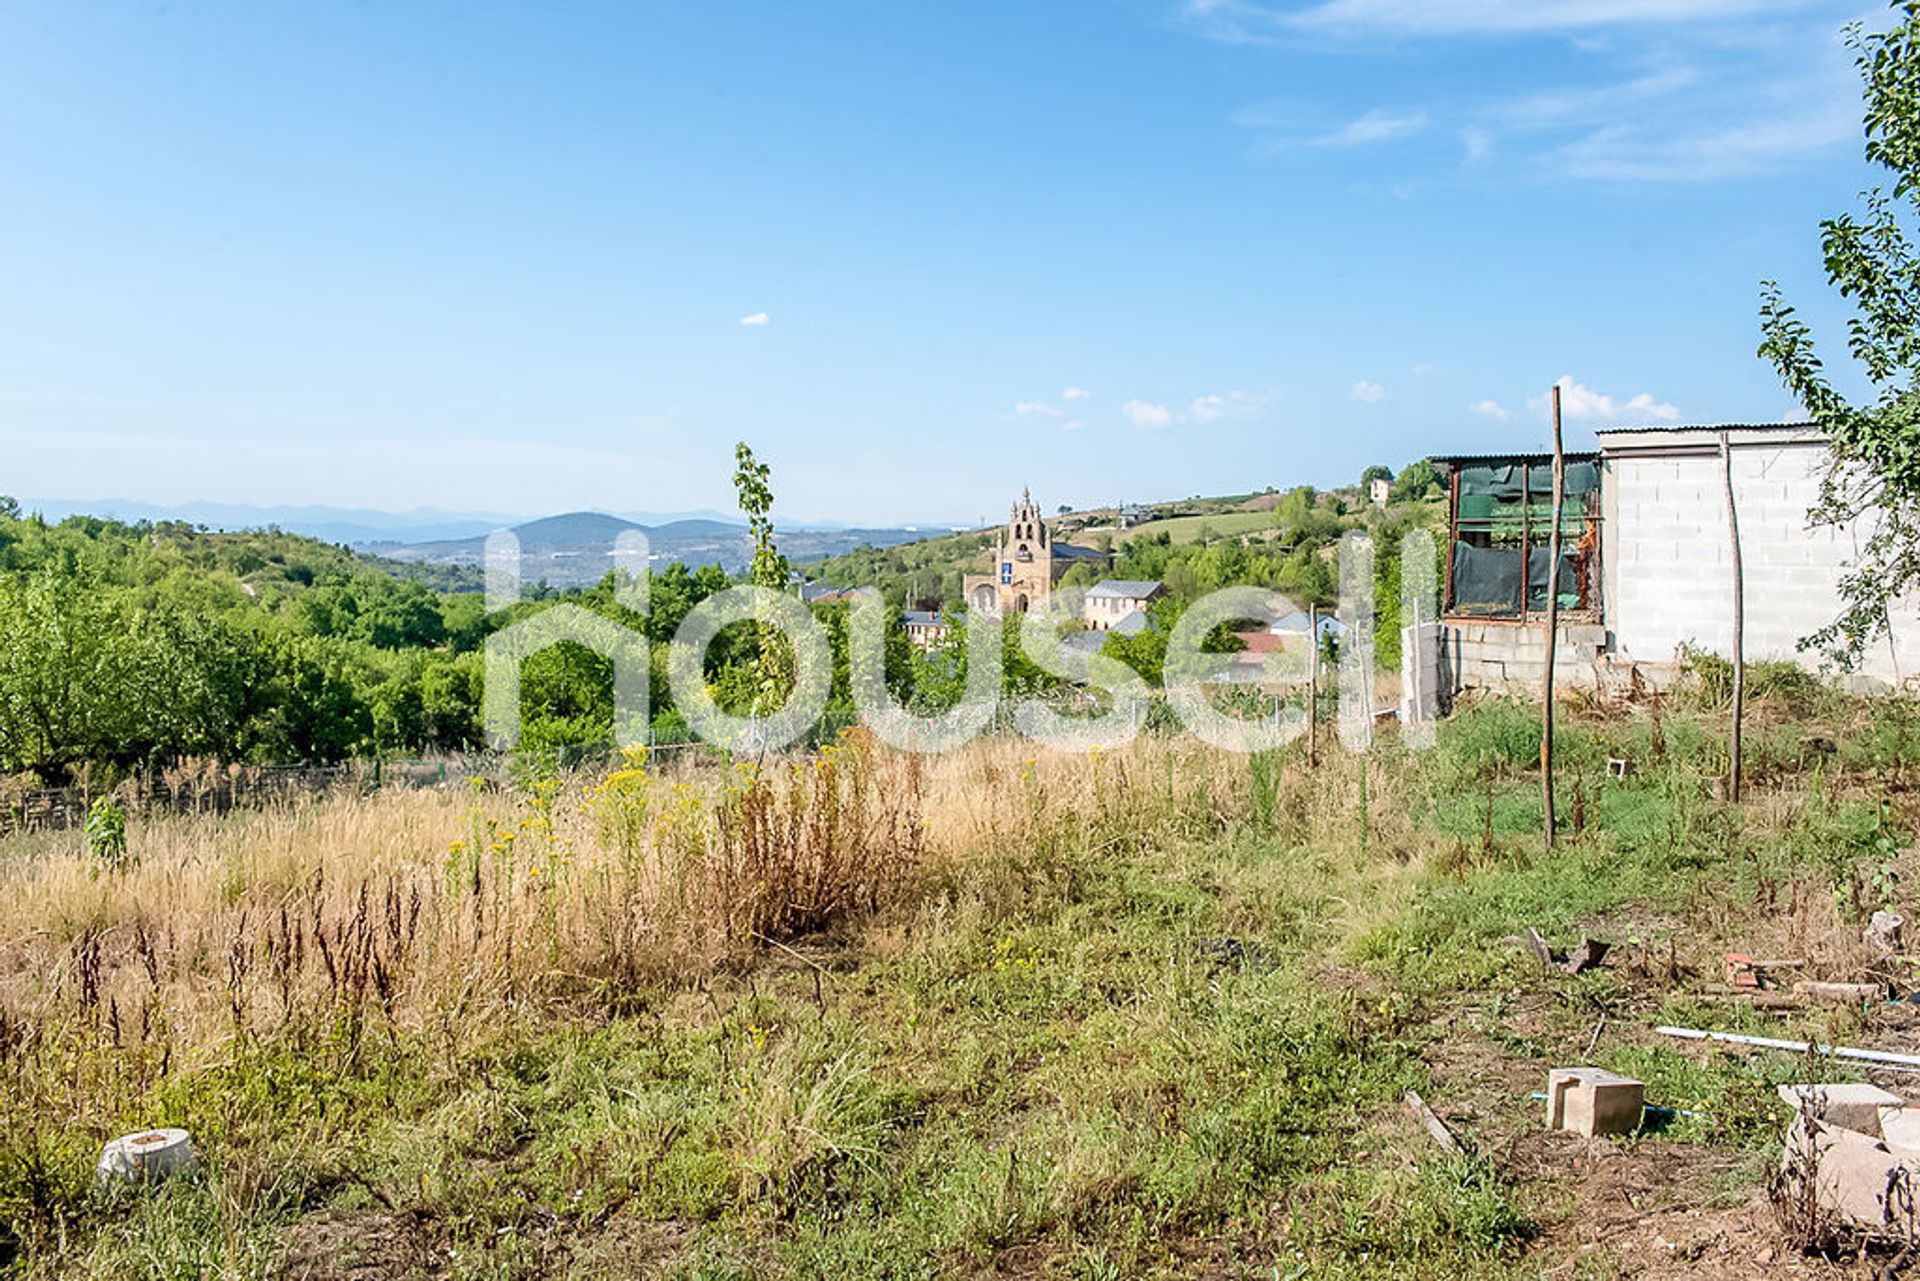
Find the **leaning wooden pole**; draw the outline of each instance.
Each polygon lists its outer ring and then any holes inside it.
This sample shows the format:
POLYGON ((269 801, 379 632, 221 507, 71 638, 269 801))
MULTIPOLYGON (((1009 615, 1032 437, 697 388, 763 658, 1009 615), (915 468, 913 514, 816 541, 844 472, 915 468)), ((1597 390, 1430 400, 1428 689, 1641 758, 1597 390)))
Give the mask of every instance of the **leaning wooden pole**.
MULTIPOLYGON (((1559 604, 1558 571, 1561 554, 1561 533, 1564 478, 1564 462, 1561 415, 1561 387, 1556 383, 1551 393, 1553 452, 1552 487, 1552 520, 1547 571, 1547 603, 1544 671, 1543 675, 1541 760, 1544 836, 1545 846, 1551 851, 1555 843, 1554 746, 1554 692, 1559 604)), ((1530 551, 1523 543, 1522 598, 1524 602, 1530 589, 1530 551)), ((1531 493, 1523 494, 1523 507, 1530 505, 1531 493)))
POLYGON ((1744 657, 1744 582, 1743 561, 1731 464, 1729 433, 1721 431, 1719 437, 1731 555, 1733 608, 1732 655, 1733 672, 1732 717, 1730 732, 1730 755, 1729 798, 1736 803, 1740 802, 1742 786, 1742 744, 1745 664, 1744 657))

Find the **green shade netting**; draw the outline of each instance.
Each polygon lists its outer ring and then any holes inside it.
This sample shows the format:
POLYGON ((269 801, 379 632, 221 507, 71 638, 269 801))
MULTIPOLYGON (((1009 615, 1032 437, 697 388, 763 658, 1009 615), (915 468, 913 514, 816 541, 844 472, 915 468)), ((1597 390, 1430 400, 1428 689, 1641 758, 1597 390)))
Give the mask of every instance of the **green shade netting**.
MULTIPOLYGON (((1452 613, 1481 616, 1517 616, 1520 612, 1521 559, 1518 548, 1494 549, 1476 547, 1460 541, 1454 544, 1452 576, 1452 613)), ((1527 608, 1531 611, 1544 611, 1547 606, 1549 551, 1541 547, 1532 547, 1528 556, 1529 584, 1527 608)), ((1576 575, 1567 555, 1561 555, 1556 584, 1562 609, 1579 607, 1576 575)))
MULTIPOLYGON (((1457 470, 1454 484, 1464 506, 1469 497, 1485 495, 1499 501, 1516 503, 1522 499, 1522 465, 1518 463, 1464 465, 1457 470)), ((1569 499, 1597 493, 1600 487, 1600 474, 1597 462, 1592 459, 1566 463, 1563 493, 1569 499)), ((1552 499, 1552 468, 1550 462, 1537 462, 1526 467, 1525 488, 1532 497, 1552 499)))

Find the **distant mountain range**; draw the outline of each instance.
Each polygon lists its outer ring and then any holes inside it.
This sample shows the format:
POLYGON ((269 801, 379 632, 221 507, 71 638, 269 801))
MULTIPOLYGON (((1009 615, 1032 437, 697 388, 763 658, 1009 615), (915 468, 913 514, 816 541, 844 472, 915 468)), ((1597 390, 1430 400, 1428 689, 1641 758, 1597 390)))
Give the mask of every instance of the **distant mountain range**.
MULTIPOLYGON (((486 534, 510 527, 522 543, 524 581, 561 587, 591 584, 607 572, 615 539, 624 530, 640 530, 648 536, 657 566, 677 561, 693 566, 716 564, 734 573, 745 568, 752 551, 744 524, 735 517, 711 510, 616 515, 594 512, 577 512, 531 520, 503 513, 426 509, 404 512, 318 506, 259 506, 198 502, 169 505, 123 500, 23 499, 22 508, 56 521, 72 515, 93 515, 131 522, 180 520, 214 529, 238 530, 271 527, 401 561, 426 564, 481 566, 486 534)), ((861 545, 891 546, 949 532, 948 524, 894 528, 860 528, 831 522, 797 523, 778 527, 781 550, 798 563, 846 553, 861 545)))
MULTIPOLYGON (((555 587, 585 586, 596 582, 611 568, 614 543, 623 532, 636 531, 646 534, 655 566, 678 562, 694 567, 711 564, 738 573, 751 561, 752 543, 744 524, 709 518, 688 518, 650 525, 602 513, 579 512, 542 518, 511 527, 520 542, 522 580, 529 584, 544 582, 555 587)), ((849 552, 862 545, 884 547, 915 541, 946 529, 923 532, 916 528, 827 528, 777 527, 781 550, 792 562, 803 563, 849 552)), ((485 562, 485 535, 408 544, 376 540, 357 545, 357 549, 399 562, 480 567, 485 562)))
MULTIPOLYGON (((380 541, 415 543, 475 537, 528 520, 527 514, 423 508, 404 512, 325 506, 267 506, 197 501, 177 504, 162 504, 122 499, 21 499, 22 508, 57 521, 72 515, 92 515, 131 522, 177 520, 224 531, 272 527, 324 541, 349 545, 380 541)), ((626 518, 649 526, 693 518, 728 522, 727 514, 704 509, 691 511, 623 513, 626 518)))

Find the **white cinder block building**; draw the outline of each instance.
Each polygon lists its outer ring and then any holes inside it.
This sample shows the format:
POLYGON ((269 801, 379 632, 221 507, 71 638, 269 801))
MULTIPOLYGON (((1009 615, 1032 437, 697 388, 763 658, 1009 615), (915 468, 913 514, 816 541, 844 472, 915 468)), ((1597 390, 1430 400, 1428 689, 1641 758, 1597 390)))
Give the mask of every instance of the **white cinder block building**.
MULTIPOLYGON (((1800 651, 1798 641, 1831 623, 1842 611, 1838 582, 1869 529, 1808 528, 1829 456, 1823 434, 1806 425, 1604 430, 1598 454, 1570 455, 1557 584, 1562 609, 1555 678, 1574 686, 1640 679, 1662 685, 1676 672, 1684 646, 1730 656, 1733 630, 1732 557, 1720 440, 1727 439, 1745 575, 1745 647, 1748 660, 1785 659, 1817 667, 1819 656, 1800 651)), ((1517 685, 1537 687, 1543 673, 1548 541, 1552 526, 1550 455, 1435 459, 1451 474, 1449 537, 1442 653, 1454 687, 1517 685), (1523 547, 1529 590, 1520 591, 1523 547)), ((1913 603, 1896 612, 1892 634, 1873 646, 1860 673, 1892 686, 1920 678, 1920 609, 1913 603)))

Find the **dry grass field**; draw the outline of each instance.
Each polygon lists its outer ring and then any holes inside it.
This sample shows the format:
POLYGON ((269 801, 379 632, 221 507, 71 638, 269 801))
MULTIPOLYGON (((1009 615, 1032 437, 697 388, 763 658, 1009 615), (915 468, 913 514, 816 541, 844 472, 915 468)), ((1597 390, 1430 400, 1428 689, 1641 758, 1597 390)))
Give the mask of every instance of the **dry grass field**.
POLYGON ((124 871, 91 860, 76 834, 0 846, 0 1261, 22 1276, 1235 1277, 1793 1275, 1761 1191, 1783 1121, 1769 1091, 1807 1065, 1659 1042, 1654 1022, 1802 1031, 1889 1046, 1912 1044, 1905 1008, 1759 1010, 1716 988, 1721 950, 1790 956, 1809 977, 1858 976, 1860 914, 1912 901, 1920 713, 1794 687, 1762 701, 1744 807, 1711 799, 1722 747, 1711 710, 1568 710, 1561 848, 1540 851, 1533 711, 1495 702, 1456 715, 1432 752, 1243 758, 1156 736, 1111 753, 1068 757, 997 739, 940 757, 900 757, 855 734, 813 757, 759 763, 632 761, 606 775, 323 798, 222 817, 133 817, 124 871), (1673 1123, 1628 1141, 1588 1143, 1542 1133, 1532 1100, 1548 1067, 1585 1060, 1641 1075, 1673 1123), (205 1169, 142 1194, 93 1187, 92 1162, 105 1138, 160 1123, 193 1131, 205 1169), (1587 931, 1616 944, 1609 965, 1581 976, 1543 975, 1515 937, 1529 925, 1564 943, 1587 931), (1399 1101, 1418 1088, 1462 1138, 1465 1155, 1441 1155, 1399 1101), (1607 778, 1607 756, 1636 762, 1625 783, 1607 778))

